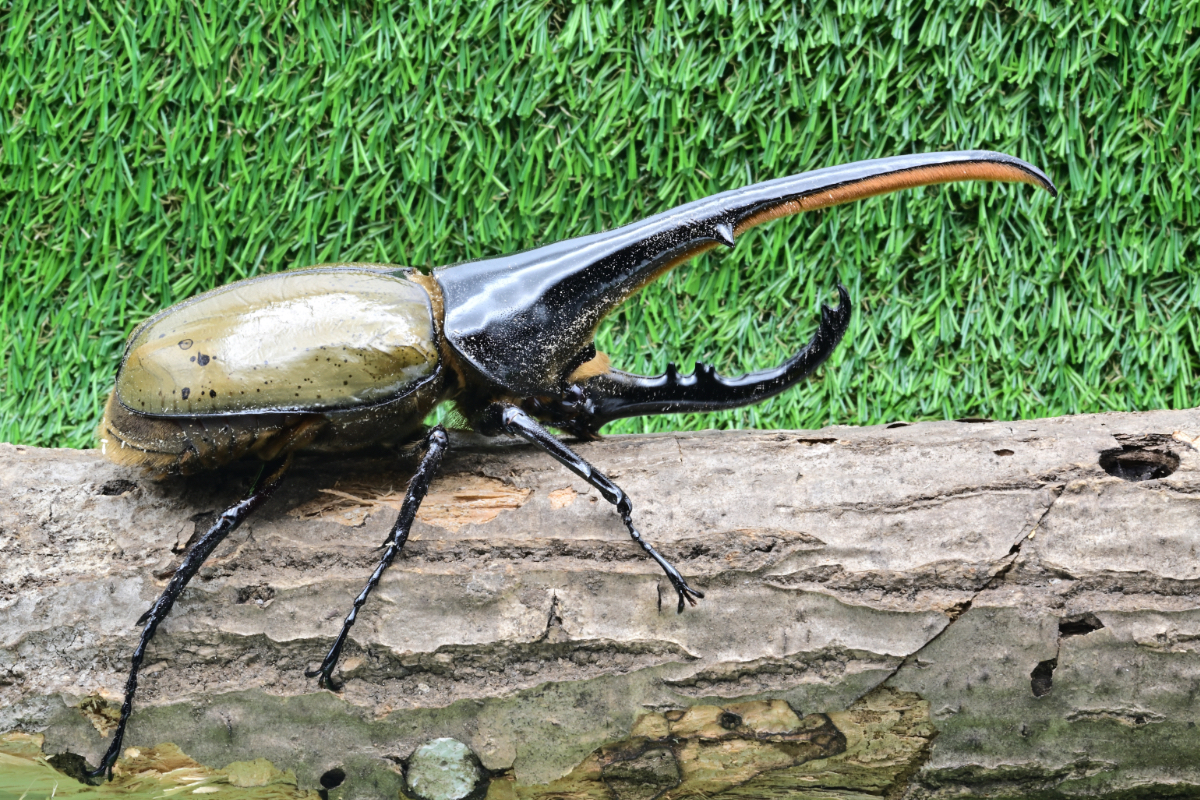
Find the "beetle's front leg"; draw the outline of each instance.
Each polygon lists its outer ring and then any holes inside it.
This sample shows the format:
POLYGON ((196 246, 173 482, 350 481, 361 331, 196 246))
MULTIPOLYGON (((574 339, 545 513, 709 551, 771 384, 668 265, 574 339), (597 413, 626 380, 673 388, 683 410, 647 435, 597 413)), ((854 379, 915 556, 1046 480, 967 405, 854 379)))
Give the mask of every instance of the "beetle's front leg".
POLYGON ((662 557, 639 533, 632 523, 632 503, 620 487, 542 427, 539 423, 519 408, 510 404, 495 403, 486 410, 484 422, 486 427, 498 429, 522 437, 547 453, 598 490, 605 499, 615 506, 632 538, 663 569, 678 595, 678 612, 682 612, 686 602, 694 606, 697 598, 704 598, 703 593, 690 587, 676 568, 662 557))
POLYGON ((320 676, 319 685, 323 688, 332 688, 332 674, 350 630, 356 620, 358 611, 365 603, 370 593, 379 582, 384 572, 399 554, 407 540, 412 525, 420 505, 426 495, 449 444, 447 434, 443 426, 439 425, 430 430, 423 443, 425 450, 416 472, 410 480, 401 509, 386 543, 387 548, 364 588, 355 600, 334 643, 319 668, 305 673, 307 677, 320 676))

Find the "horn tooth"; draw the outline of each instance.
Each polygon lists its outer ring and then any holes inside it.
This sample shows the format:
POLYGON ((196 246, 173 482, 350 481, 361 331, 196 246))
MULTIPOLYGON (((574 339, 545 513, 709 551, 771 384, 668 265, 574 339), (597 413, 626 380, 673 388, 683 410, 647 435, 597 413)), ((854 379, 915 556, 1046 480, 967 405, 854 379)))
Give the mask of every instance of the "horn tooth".
POLYGON ((727 222, 716 222, 713 227, 714 236, 722 243, 731 248, 735 246, 734 230, 732 225, 727 222))

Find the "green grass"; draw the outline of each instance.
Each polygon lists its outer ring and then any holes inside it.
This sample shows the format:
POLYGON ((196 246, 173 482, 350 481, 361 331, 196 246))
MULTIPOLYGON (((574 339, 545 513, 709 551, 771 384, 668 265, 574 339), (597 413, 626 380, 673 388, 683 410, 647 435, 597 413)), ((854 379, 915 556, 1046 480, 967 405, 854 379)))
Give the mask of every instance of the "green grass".
POLYGON ((851 334, 815 380, 767 404, 735 412, 624 422, 617 430, 752 426, 791 427, 971 416, 1006 418, 1200 405, 1200 80, 1200 5, 1195 2, 923 2, 851 0, 807 4, 726 0, 572 5, 546 2, 286 3, 259 6, 235 1, 50 3, 11 0, 0 9, 0 440, 46 445, 88 445, 125 336, 143 317, 202 290, 249 275, 330 261, 382 261, 426 267, 502 253, 622 224, 689 200, 759 180, 864 158, 940 149, 987 148, 1013 153, 1045 168, 1063 189, 1057 201, 1026 186, 952 186, 911 191, 775 223, 745 236, 729 255, 706 255, 652 287, 604 325, 599 343, 620 367, 648 372, 705 358, 728 374, 773 365, 804 342, 838 278, 849 286, 857 306, 851 334))

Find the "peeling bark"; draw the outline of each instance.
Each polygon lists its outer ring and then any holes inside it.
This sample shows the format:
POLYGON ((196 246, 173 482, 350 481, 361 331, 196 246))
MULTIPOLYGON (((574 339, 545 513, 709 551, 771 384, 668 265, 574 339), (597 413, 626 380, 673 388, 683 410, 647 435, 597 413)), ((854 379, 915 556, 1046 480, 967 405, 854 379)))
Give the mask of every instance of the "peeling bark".
MULTIPOLYGON (((616 437, 578 449, 631 494, 639 529, 707 596, 695 610, 674 614, 674 592, 594 491, 549 459, 523 446, 458 435, 403 554, 362 612, 344 654, 339 693, 320 691, 302 672, 318 663, 376 560, 412 465, 402 457, 306 461, 263 511, 228 538, 182 597, 151 647, 126 744, 145 751, 168 742, 212 769, 265 757, 304 792, 336 767, 348 775, 330 797, 397 796, 406 758, 423 742, 446 735, 468 743, 490 774, 494 800, 574 795, 620 800, 701 796, 762 797, 802 791, 813 797, 1159 796, 1200 792, 1200 644, 1200 412, 1087 415, 1047 420, 616 437), (753 720, 768 717, 793 727, 769 732, 753 720), (708 715, 717 727, 671 728, 708 715)), ((45 735, 45 753, 76 753, 94 762, 102 751, 137 634, 133 624, 165 584, 191 538, 247 487, 252 469, 159 484, 84 452, 0 446, 0 730, 45 735)))

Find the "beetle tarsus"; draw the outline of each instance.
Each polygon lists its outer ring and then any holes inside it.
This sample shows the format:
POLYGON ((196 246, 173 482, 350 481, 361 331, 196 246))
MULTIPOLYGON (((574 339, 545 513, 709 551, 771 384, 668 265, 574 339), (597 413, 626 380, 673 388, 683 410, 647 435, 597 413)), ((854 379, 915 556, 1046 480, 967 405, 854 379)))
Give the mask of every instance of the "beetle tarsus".
POLYGON ((153 606, 139 619, 146 622, 138 645, 133 654, 119 721, 111 743, 96 769, 88 773, 88 777, 99 777, 106 774, 111 778, 112 767, 120 753, 126 726, 133 707, 133 700, 138 684, 138 673, 148 645, 184 588, 219 544, 253 512, 263 504, 279 486, 291 462, 291 455, 280 460, 263 483, 258 486, 245 498, 219 515, 207 532, 189 549, 167 586, 153 606))
POLYGON ((685 601, 692 606, 696 606, 696 599, 702 599, 704 596, 703 592, 694 589, 688 585, 686 581, 674 566, 664 559, 649 543, 644 540, 633 525, 630 514, 623 514, 622 519, 634 541, 638 543, 648 555, 658 563, 665 573, 678 595, 678 602, 677 613, 682 613, 685 606, 685 601))
POLYGON ((598 490, 604 499, 615 506, 632 539, 663 569, 679 596, 678 610, 682 612, 685 602, 694 605, 697 598, 703 598, 703 593, 690 587, 675 567, 659 554, 641 535, 632 523, 632 503, 623 490, 602 473, 551 434, 523 410, 513 405, 495 403, 484 412, 483 430, 500 430, 525 439, 541 449, 598 490))
POLYGON ((408 537, 417 512, 438 469, 449 444, 448 436, 443 426, 437 425, 429 431, 423 442, 425 451, 415 472, 409 483, 401 509, 386 543, 386 550, 364 588, 356 598, 335 641, 319 668, 304 672, 307 677, 319 677, 318 684, 321 688, 336 689, 332 674, 358 613, 386 570, 400 553, 408 537))

